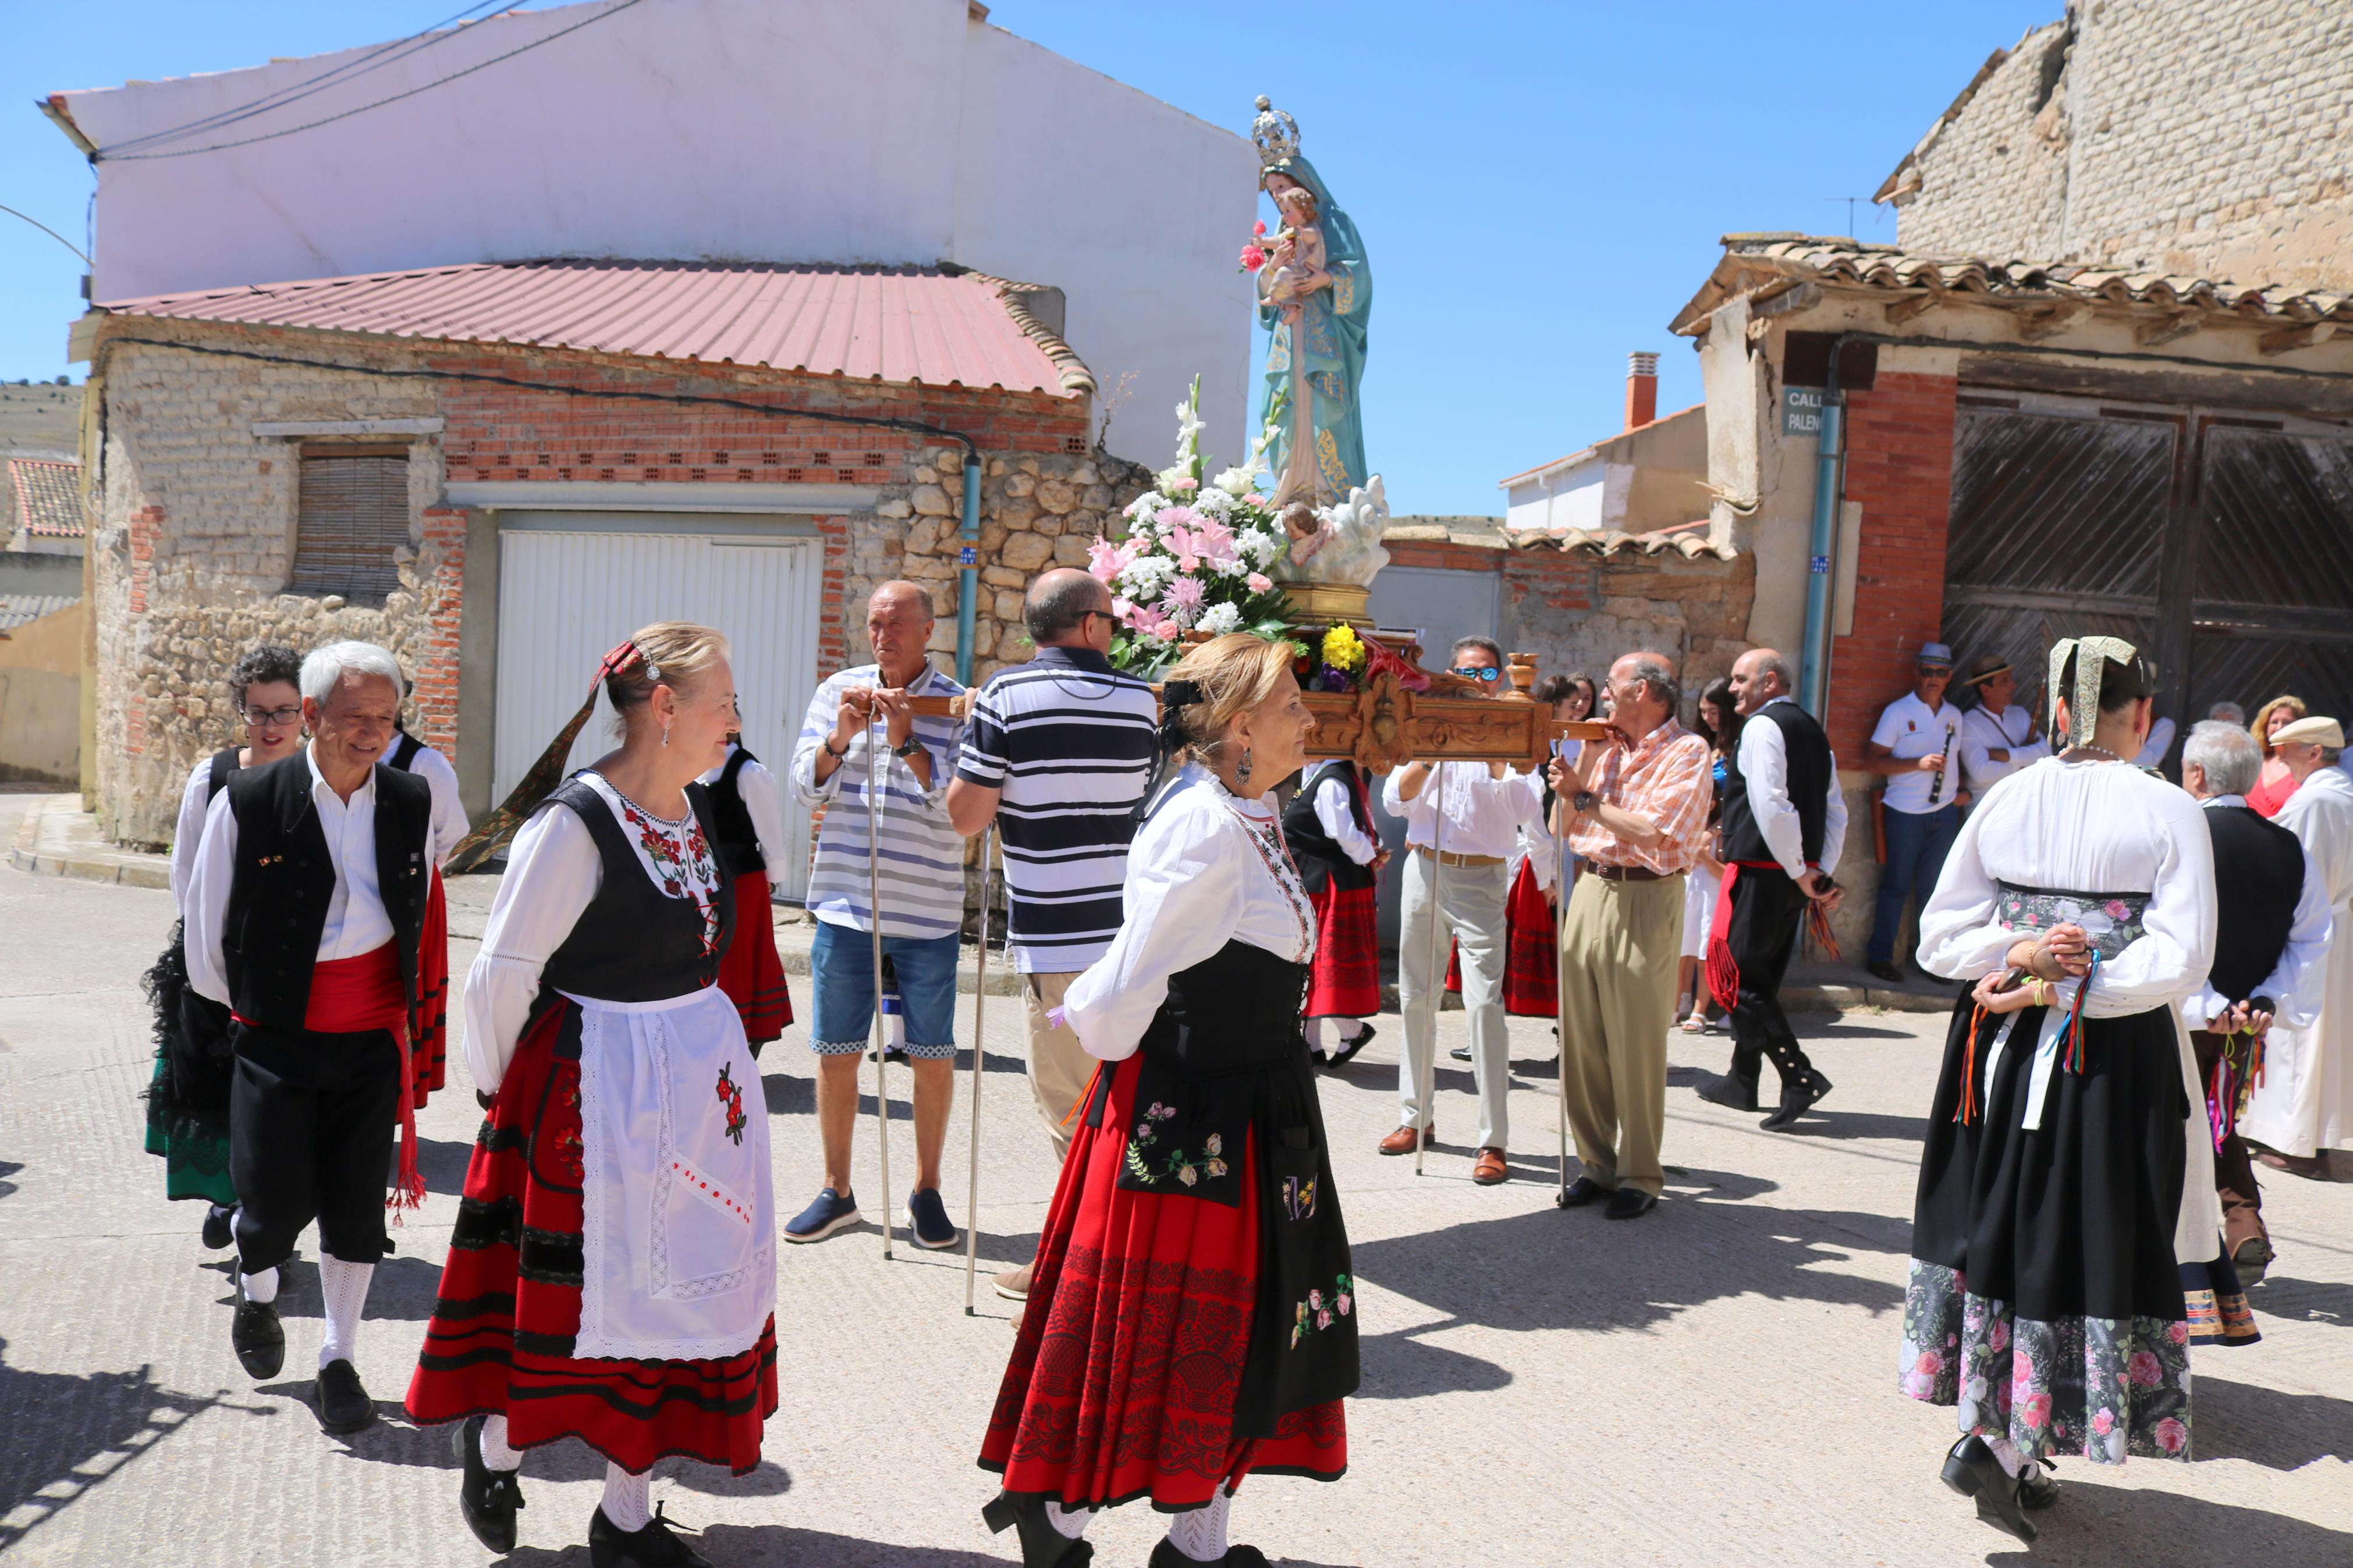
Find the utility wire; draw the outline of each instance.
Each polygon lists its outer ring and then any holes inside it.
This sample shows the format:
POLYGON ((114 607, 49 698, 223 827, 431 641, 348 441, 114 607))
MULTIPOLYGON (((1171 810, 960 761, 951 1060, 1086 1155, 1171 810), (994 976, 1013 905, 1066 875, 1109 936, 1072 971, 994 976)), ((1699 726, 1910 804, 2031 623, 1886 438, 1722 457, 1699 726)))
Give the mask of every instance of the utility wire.
POLYGON ((638 5, 643 0, 618 0, 607 9, 560 30, 412 89, 305 123, 240 139, 197 147, 126 153, 115 158, 101 149, 92 161, 140 161, 174 158, 236 148, 292 135, 330 124, 416 96, 505 61, 561 38, 638 5))
POLYGON ((341 77, 345 82, 457 35, 456 26, 475 14, 506 4, 508 0, 481 0, 460 12, 406 37, 385 43, 354 59, 269 92, 247 103, 176 125, 132 137, 100 151, 100 157, 118 157, 131 149, 144 147, 201 131, 211 131, 284 107, 324 89, 341 77), (396 50, 404 51, 393 58, 385 58, 396 50))
POLYGON ((16 216, 44 232, 71 251, 87 265, 90 265, 90 258, 86 253, 68 240, 59 233, 18 209, 0 203, 0 211, 16 216))

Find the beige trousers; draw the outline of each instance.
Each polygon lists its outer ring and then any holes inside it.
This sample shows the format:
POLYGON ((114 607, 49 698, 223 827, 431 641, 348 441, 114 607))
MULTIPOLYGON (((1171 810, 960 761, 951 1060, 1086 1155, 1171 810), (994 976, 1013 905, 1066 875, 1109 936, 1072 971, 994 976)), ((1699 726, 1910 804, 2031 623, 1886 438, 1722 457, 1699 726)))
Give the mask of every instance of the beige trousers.
POLYGON ((1028 1077, 1039 1111, 1047 1122, 1058 1161, 1066 1156, 1075 1133, 1076 1119, 1071 1113, 1098 1065, 1067 1026, 1057 1027, 1049 1023, 1049 1010, 1060 1006, 1077 973, 1031 973, 1022 976, 1029 1034, 1028 1077))
POLYGON ((1589 872, 1577 879, 1563 925, 1560 980, 1564 1061, 1569 1123, 1585 1175, 1607 1189, 1628 1184, 1656 1197, 1664 1186, 1660 1153, 1663 1127, 1667 1033, 1675 1013, 1675 985, 1685 894, 1683 873, 1644 883, 1609 880, 1589 872))

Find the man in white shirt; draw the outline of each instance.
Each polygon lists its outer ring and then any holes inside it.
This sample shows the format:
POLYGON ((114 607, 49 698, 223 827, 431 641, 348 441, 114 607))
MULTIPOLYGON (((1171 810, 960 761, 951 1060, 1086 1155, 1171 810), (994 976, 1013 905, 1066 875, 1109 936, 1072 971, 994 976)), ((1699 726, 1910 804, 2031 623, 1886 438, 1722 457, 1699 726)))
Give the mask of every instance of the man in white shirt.
POLYGON ((1862 769, 1887 776, 1883 803, 1886 855, 1883 865, 1865 967, 1873 975, 1894 984, 1905 980, 1894 952, 1907 905, 1916 889, 1923 906, 1933 890, 1959 828, 1960 758, 1956 751, 1964 715, 1944 696, 1952 676, 1952 655, 1946 644, 1925 643, 1915 663, 1915 689, 1885 709, 1866 748, 1862 769))
POLYGON ((2011 662, 2000 655, 1981 655, 1969 665, 1961 687, 1977 693, 1976 703, 1964 716, 1960 734, 1962 780, 1973 802, 1981 799, 2000 780, 2052 752, 2031 710, 2013 702, 2018 684, 2011 662))
MULTIPOLYGON (((1392 772, 1382 787, 1385 808, 1406 818, 1409 852, 1404 876, 1399 953, 1400 998, 1405 1040, 1398 1069, 1402 1125, 1378 1144, 1382 1154, 1407 1155, 1433 1135, 1430 1101, 1437 1010, 1444 982, 1441 938, 1451 934, 1459 953, 1481 1113, 1473 1181, 1493 1185, 1506 1179, 1508 1037, 1502 988, 1506 949, 1508 873, 1520 826, 1541 812, 1542 781, 1535 773, 1508 773, 1501 763, 1414 762, 1392 772)), ((1451 649, 1451 666, 1493 692, 1501 687, 1502 650, 1487 638, 1466 638, 1451 649)))

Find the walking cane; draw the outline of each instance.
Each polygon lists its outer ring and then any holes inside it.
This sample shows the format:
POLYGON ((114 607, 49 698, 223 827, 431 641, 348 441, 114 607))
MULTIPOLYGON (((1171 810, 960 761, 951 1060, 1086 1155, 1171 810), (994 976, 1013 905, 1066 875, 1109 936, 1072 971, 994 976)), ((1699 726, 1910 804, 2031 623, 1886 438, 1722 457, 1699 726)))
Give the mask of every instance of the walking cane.
POLYGON ((882 1191, 882 1240, 885 1261, 893 1258, 886 1065, 884 1058, 887 1033, 884 1023, 879 868, 880 791, 887 779, 888 757, 878 752, 874 726, 875 714, 871 714, 865 733, 868 769, 865 783, 869 838, 871 963, 873 985, 871 1041, 876 1070, 878 1138, 882 1191))
POLYGON ((976 1315, 977 1180, 980 1142, 980 1100, 985 1045, 983 1027, 986 1003, 989 916, 988 889, 995 830, 993 820, 981 838, 980 905, 972 1071, 970 1163, 967 1188, 965 1316, 976 1315))
POLYGON ((1571 858, 1566 834, 1556 841, 1556 889, 1557 895, 1555 921, 1559 1148, 1558 1170, 1560 1188, 1556 1206, 1567 1207, 1569 1180, 1567 1169, 1569 1143, 1566 1085, 1567 1041, 1566 1013, 1567 981, 1565 946, 1566 916, 1571 889, 1568 873, 1571 858))
POLYGON ((1444 973, 1438 968, 1439 937, 1444 920, 1440 889, 1444 810, 1441 762, 1433 764, 1424 789, 1439 791, 1432 798, 1434 821, 1430 882, 1430 984, 1434 988, 1430 994, 1430 1022, 1425 1060, 1417 1072, 1416 1176, 1423 1174, 1425 1147, 1434 1115, 1434 1066, 1439 1017, 1444 991, 1444 973))

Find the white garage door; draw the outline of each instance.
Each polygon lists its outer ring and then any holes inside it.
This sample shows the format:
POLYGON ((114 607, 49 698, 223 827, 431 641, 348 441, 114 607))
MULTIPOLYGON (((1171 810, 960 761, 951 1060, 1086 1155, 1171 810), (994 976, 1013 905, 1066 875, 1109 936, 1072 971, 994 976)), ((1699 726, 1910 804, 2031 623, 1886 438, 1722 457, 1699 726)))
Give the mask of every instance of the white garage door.
MULTIPOLYGON (((502 799, 583 700, 600 658, 631 630, 654 621, 678 618, 712 626, 729 637, 747 748, 782 775, 815 684, 822 574, 822 541, 812 534, 786 534, 729 519, 695 519, 640 531, 602 521, 537 519, 501 530, 493 798, 502 799)), ((797 900, 806 895, 807 816, 786 807, 787 847, 769 873, 781 893, 797 900)), ((582 766, 611 748, 611 710, 600 693, 596 713, 575 742, 570 766, 582 766)))

